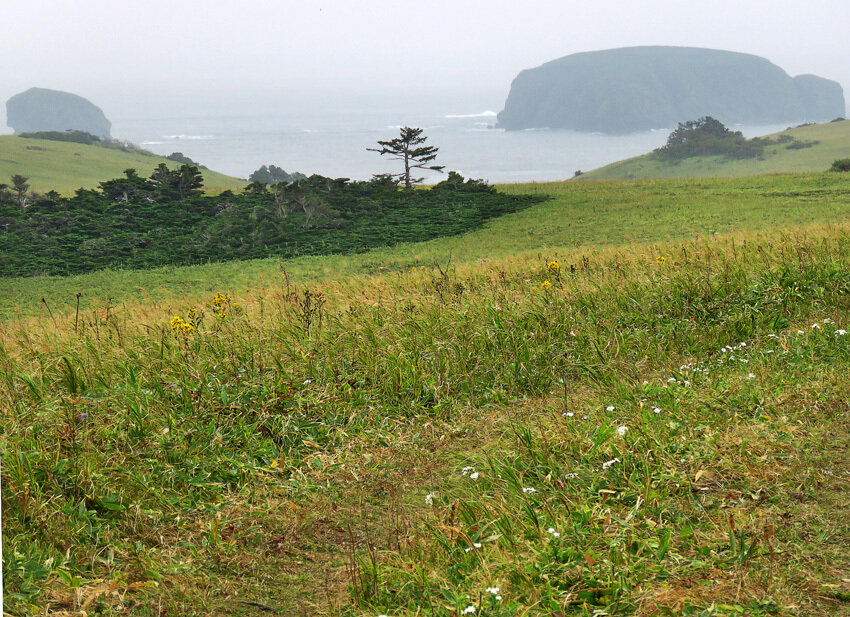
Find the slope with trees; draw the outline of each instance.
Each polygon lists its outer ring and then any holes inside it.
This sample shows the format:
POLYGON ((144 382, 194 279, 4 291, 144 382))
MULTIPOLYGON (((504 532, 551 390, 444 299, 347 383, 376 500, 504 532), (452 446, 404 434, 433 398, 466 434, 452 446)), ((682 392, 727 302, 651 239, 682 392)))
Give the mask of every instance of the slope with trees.
MULTIPOLYGON (((179 168, 179 162, 155 155, 125 142, 102 139, 80 131, 73 132, 57 131, 47 139, 38 134, 34 137, 25 138, 21 135, 0 135, 0 181, 6 181, 13 173, 28 177, 32 191, 44 192, 55 190, 64 195, 72 195, 77 188, 96 189, 100 183, 119 176, 125 169, 133 168, 143 175, 149 175, 161 162, 172 168, 179 168)), ((245 181, 198 166, 202 170, 207 191, 236 190, 245 186, 245 181)))
MULTIPOLYGON (((850 122, 837 118, 832 122, 794 127, 781 132, 747 140, 731 131, 725 138, 702 134, 690 143, 666 145, 654 152, 613 163, 581 175, 580 180, 628 178, 700 177, 720 177, 808 171, 825 171, 837 159, 850 158, 850 122)), ((683 127, 687 132, 687 122, 683 127)))

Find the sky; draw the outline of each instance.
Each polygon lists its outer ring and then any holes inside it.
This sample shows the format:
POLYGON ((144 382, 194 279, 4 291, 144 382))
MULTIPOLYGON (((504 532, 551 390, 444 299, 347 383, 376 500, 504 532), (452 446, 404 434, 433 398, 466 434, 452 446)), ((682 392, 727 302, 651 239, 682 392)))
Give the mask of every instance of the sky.
POLYGON ((95 102, 111 117, 132 110, 136 113, 197 105, 251 113, 269 106, 308 105, 317 100, 344 108, 350 95, 389 101, 395 91, 451 97, 457 107, 485 101, 499 109, 517 72, 572 53, 635 45, 680 45, 732 50, 764 56, 791 74, 810 73, 837 80, 850 89, 850 35, 850 3, 846 0, 791 1, 773 0, 716 0, 710 3, 684 0, 488 0, 432 0, 416 2, 401 0, 207 0, 2 0, 4 32, 0 39, 0 101, 33 86, 71 91, 95 102))

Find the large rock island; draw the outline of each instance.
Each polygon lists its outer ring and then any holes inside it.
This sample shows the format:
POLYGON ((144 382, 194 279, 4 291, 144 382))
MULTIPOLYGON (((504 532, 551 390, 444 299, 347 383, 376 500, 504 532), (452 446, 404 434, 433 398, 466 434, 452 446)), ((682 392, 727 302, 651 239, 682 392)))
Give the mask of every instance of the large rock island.
POLYGON ((103 138, 110 137, 111 123, 105 116, 101 109, 86 99, 77 95, 65 92, 40 88, 32 88, 10 98, 6 103, 7 113, 7 124, 17 134, 25 132, 78 130, 84 131, 103 138))
POLYGON ((728 125, 812 122, 830 120, 846 113, 842 86, 836 82, 812 75, 790 76, 782 69, 764 58, 748 54, 697 48, 646 46, 573 54, 521 72, 514 80, 503 111, 498 115, 498 126, 510 130, 537 128, 568 129, 587 132, 625 133, 658 128, 671 128, 684 121, 711 115, 728 125))

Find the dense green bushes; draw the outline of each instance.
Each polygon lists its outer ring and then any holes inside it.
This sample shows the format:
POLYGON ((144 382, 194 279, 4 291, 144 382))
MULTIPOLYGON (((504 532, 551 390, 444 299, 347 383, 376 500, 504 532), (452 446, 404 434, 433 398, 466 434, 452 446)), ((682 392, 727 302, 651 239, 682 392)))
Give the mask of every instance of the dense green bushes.
POLYGON ((720 155, 735 159, 754 158, 762 154, 764 146, 758 142, 748 141, 740 131, 731 131, 720 122, 709 116, 679 124, 678 128, 671 133, 665 146, 653 151, 656 157, 663 160, 676 160, 699 156, 707 156, 720 155))
POLYGON ((359 182, 315 176, 289 184, 267 185, 253 182, 241 195, 227 191, 216 197, 200 195, 201 179, 197 168, 186 165, 171 172, 163 164, 147 179, 128 169, 125 177, 101 183, 100 190, 78 190, 73 198, 62 198, 55 191, 34 199, 23 209, 8 192, 0 202, 0 276, 79 273, 106 268, 143 268, 251 258, 361 252, 374 247, 426 240, 476 229, 487 219, 522 209, 540 198, 504 195, 482 182, 464 179, 455 173, 429 190, 400 190, 394 182, 385 179, 359 182))
POLYGON ((653 152, 653 157, 663 161, 674 162, 690 158, 708 156, 722 156, 728 159, 748 159, 761 157, 768 146, 782 145, 789 150, 805 149, 818 145, 819 141, 798 141, 792 135, 782 134, 775 138, 760 138, 746 139, 740 131, 731 131, 719 121, 709 116, 679 124, 678 128, 671 133, 666 144, 653 152))
POLYGON ((49 131, 27 132, 22 133, 18 136, 24 138, 41 139, 55 141, 59 141, 77 143, 88 145, 97 144, 101 142, 101 138, 88 132, 79 130, 69 130, 65 131, 49 131))

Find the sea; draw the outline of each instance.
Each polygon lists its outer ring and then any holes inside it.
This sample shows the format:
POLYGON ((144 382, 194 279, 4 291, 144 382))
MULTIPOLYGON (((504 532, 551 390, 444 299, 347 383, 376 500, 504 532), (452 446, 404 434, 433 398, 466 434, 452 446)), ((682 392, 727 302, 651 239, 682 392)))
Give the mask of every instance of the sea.
MULTIPOLYGON (((261 165, 273 164, 289 172, 314 173, 336 178, 367 179, 376 174, 399 172, 399 164, 366 149, 377 147, 377 141, 397 137, 402 126, 422 127, 427 144, 439 148, 435 162, 468 178, 482 179, 492 183, 544 182, 569 179, 579 171, 588 171, 616 161, 643 154, 663 145, 673 127, 659 127, 649 131, 623 135, 540 129, 508 132, 497 127, 497 110, 502 107, 490 97, 441 100, 437 97, 413 101, 394 98, 377 104, 347 104, 343 97, 330 97, 290 106, 225 108, 181 107, 173 109, 136 110, 111 116, 114 137, 132 142, 159 155, 180 152, 211 169, 245 179, 261 165)), ((733 126, 749 137, 781 130, 786 126, 733 126)), ((422 172, 426 183, 440 181, 440 173, 422 172)))

